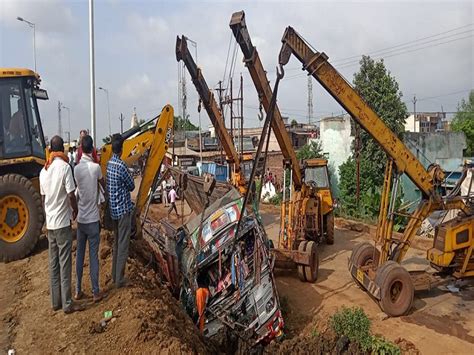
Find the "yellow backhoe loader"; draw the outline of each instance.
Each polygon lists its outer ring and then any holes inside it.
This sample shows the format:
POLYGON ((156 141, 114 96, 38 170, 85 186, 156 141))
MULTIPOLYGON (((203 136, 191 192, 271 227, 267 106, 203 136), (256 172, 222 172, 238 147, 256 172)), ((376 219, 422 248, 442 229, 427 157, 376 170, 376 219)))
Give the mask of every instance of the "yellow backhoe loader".
POLYGON ((39 174, 45 162, 45 142, 36 99, 48 99, 47 92, 39 88, 40 80, 39 75, 29 69, 17 68, 0 68, 0 261, 8 262, 22 258, 31 252, 37 243, 44 221, 44 216, 39 189, 39 174))

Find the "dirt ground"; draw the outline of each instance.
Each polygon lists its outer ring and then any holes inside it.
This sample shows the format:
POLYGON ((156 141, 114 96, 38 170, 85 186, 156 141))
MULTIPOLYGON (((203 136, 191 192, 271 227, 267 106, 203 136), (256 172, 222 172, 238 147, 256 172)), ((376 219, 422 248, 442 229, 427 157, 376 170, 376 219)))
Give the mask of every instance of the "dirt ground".
MULTIPOLYGON (((111 236, 103 231, 101 245, 101 287, 109 292, 106 299, 96 305, 89 300, 84 301, 86 311, 67 315, 62 312, 53 312, 50 304, 47 247, 47 240, 43 239, 31 256, 23 260, 0 265, 0 351, 5 352, 12 347, 19 353, 100 353, 143 353, 147 352, 176 354, 185 353, 211 353, 217 350, 203 340, 177 302, 157 279, 146 256, 135 254, 140 242, 133 242, 127 272, 130 279, 130 287, 116 290, 110 287, 111 254, 110 249, 111 236), (103 328, 100 324, 104 311, 113 311, 113 318, 103 328)), ((411 343, 422 353, 470 353, 474 343, 474 288, 472 284, 464 288, 458 293, 452 293, 442 287, 417 295, 414 308, 410 315, 399 318, 386 318, 369 296, 354 284, 347 270, 347 261, 354 246, 361 241, 371 240, 368 228, 338 220, 334 245, 320 247, 320 276, 315 284, 301 283, 293 271, 277 271, 276 276, 280 298, 286 309, 286 337, 288 342, 279 352, 292 353, 291 341, 297 341, 298 337, 326 327, 329 316, 342 306, 361 306, 371 319, 373 332, 393 341, 411 343)), ((279 224, 279 209, 265 205, 262 209, 262 216, 267 232, 272 239, 277 239, 279 224)), ((406 260, 407 268, 430 269, 424 258, 425 253, 422 249, 412 248, 406 260)), ((87 264, 83 281, 85 293, 91 295, 87 264)), ((167 213, 155 208, 151 215, 162 219, 167 213)), ((171 221, 177 223, 181 220, 172 215, 171 221)))

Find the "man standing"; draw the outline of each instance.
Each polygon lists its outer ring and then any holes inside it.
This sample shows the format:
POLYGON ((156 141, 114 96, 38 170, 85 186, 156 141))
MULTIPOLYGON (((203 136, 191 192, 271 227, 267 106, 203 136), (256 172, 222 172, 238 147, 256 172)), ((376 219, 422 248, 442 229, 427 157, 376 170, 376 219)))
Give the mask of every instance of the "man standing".
POLYGON ((84 295, 82 291, 82 281, 85 252, 87 241, 89 244, 89 256, 90 274, 94 303, 99 301, 103 298, 99 291, 99 262, 98 255, 100 239, 99 189, 98 184, 105 186, 100 167, 93 159, 92 154, 94 148, 92 138, 88 135, 82 137, 81 143, 82 157, 79 164, 74 168, 74 176, 76 181, 77 187, 78 213, 77 218, 77 243, 76 266, 76 289, 75 300, 81 299, 84 295))
POLYGON ((111 216, 114 222, 114 232, 115 236, 113 248, 112 277, 114 283, 116 287, 122 287, 126 285, 124 277, 126 262, 127 261, 131 230, 131 224, 132 212, 134 207, 132 202, 130 193, 135 187, 133 179, 126 165, 120 158, 123 146, 123 137, 119 134, 112 135, 112 147, 113 155, 107 165, 106 181, 107 183, 107 190, 109 197, 109 205, 111 216))
POLYGON ((48 231, 49 253, 49 263, 52 306, 55 311, 62 308, 66 314, 84 309, 73 303, 71 297, 71 276, 72 258, 71 251, 72 243, 71 220, 76 218, 78 210, 74 193, 75 187, 71 168, 67 157, 64 153, 64 143, 61 137, 55 135, 51 140, 51 154, 40 174, 40 191, 42 196, 46 218, 46 226, 48 231))
POLYGON ((174 187, 172 186, 168 196, 170 204, 171 205, 168 211, 168 216, 174 210, 178 217, 179 217, 179 215, 175 203, 177 195, 174 187))
POLYGON ((163 179, 161 183, 162 201, 162 202, 166 208, 168 205, 168 197, 167 184, 166 179, 163 179))
MULTIPOLYGON (((74 158, 75 164, 79 164, 80 161, 83 153, 82 148, 82 138, 88 135, 88 131, 84 129, 80 131, 79 143, 79 147, 76 152, 76 147, 74 147, 74 158)), ((99 163, 100 160, 99 160, 96 149, 94 148, 93 147, 93 151, 91 154, 92 157, 94 162, 99 163)))

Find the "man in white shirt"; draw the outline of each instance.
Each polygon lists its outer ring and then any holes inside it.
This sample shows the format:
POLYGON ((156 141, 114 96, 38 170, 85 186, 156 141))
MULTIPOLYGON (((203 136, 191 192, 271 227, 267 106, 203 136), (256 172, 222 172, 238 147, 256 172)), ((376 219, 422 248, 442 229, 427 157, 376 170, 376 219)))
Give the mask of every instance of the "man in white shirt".
POLYGON ((171 205, 168 211, 168 217, 173 210, 174 210, 177 216, 179 217, 175 202, 176 202, 177 195, 174 187, 172 186, 168 196, 170 204, 171 205))
POLYGON ((64 153, 64 143, 61 137, 55 135, 51 140, 51 153, 48 160, 40 173, 40 191, 42 196, 46 218, 46 226, 48 231, 49 253, 49 263, 52 306, 55 311, 62 308, 66 314, 84 309, 71 301, 71 277, 72 257, 71 253, 72 241, 71 219, 75 219, 77 215, 77 205, 74 193, 75 187, 71 168, 67 157, 64 153))
POLYGON ((94 302, 98 302, 102 299, 102 295, 99 291, 99 262, 98 255, 100 239, 100 217, 99 208, 100 200, 98 183, 105 187, 101 171, 100 165, 95 162, 92 156, 93 148, 93 139, 89 135, 83 136, 81 142, 82 156, 80 162, 75 166, 74 175, 77 186, 78 215, 77 216, 77 243, 76 266, 76 289, 75 300, 83 299, 82 284, 83 269, 86 246, 87 242, 89 243, 89 256, 90 276, 94 302))
POLYGON ((166 179, 163 179, 161 183, 162 201, 162 202, 166 208, 168 205, 168 197, 167 184, 166 179))

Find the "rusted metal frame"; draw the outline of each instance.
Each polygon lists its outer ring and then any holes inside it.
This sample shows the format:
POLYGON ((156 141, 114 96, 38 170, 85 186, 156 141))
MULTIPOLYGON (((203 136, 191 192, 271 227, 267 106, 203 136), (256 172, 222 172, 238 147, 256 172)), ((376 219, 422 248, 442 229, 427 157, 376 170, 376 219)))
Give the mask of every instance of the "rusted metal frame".
POLYGON ((383 237, 383 227, 386 216, 388 196, 390 192, 390 185, 391 167, 393 163, 391 160, 387 160, 384 176, 384 182, 381 195, 381 199, 377 226, 376 233, 376 242, 382 241, 383 237))
POLYGON ((410 247, 411 243, 417 232, 423 220, 427 218, 429 214, 435 210, 433 207, 432 200, 431 199, 427 200, 422 200, 412 215, 411 219, 406 227, 402 238, 400 241, 401 249, 393 256, 393 260, 400 263, 403 259, 407 252, 410 247))
MULTIPOLYGON (((432 177, 414 155, 404 144, 384 123, 351 86, 326 59, 320 57, 310 65, 306 69, 341 105, 381 146, 394 161, 397 166, 397 171, 401 173, 405 172, 415 184, 422 192, 425 197, 430 196, 433 192, 433 179, 432 177)), ((286 65, 288 53, 285 53, 289 50, 304 64, 307 58, 313 58, 317 54, 304 41, 296 32, 293 28, 288 27, 282 39, 283 45, 279 62, 286 65)))
MULTIPOLYGON (((253 45, 245 22, 245 15, 243 11, 238 13, 234 13, 231 19, 230 26, 239 45, 244 56, 244 61, 248 69, 264 108, 268 114, 272 95, 272 90, 264 68, 257 50, 253 45)), ((291 168, 293 171, 293 182, 298 190, 302 185, 302 175, 296 154, 292 147, 290 138, 283 121, 277 104, 273 112, 274 117, 271 124, 274 133, 283 154, 284 158, 291 161, 291 168)))
POLYGON ((387 167, 386 174, 384 178, 384 190, 382 191, 383 199, 383 205, 380 206, 382 215, 381 222, 380 233, 378 241, 382 243, 381 251, 381 255, 379 259, 379 266, 383 264, 388 258, 389 250, 390 247, 388 239, 388 222, 388 209, 391 189, 391 185, 393 166, 393 162, 390 158, 387 163, 387 167))

